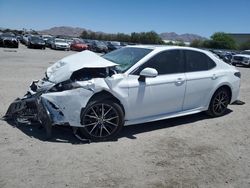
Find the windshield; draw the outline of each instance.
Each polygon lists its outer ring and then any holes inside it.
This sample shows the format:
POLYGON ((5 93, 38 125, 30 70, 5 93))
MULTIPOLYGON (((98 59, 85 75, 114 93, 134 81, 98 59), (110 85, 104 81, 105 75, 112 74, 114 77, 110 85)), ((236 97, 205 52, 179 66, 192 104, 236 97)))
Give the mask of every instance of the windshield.
POLYGON ((245 51, 241 52, 241 54, 243 54, 250 55, 250 51, 245 51))
POLYGON ((152 51, 151 49, 140 48, 126 47, 111 52, 102 56, 104 58, 117 64, 119 65, 116 67, 119 72, 123 73, 125 72, 136 63, 152 51))

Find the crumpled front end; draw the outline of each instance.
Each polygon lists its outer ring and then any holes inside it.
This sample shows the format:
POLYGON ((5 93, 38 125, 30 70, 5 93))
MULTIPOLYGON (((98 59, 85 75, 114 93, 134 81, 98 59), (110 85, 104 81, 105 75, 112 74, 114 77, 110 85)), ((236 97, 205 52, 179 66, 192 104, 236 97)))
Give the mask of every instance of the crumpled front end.
POLYGON ((31 120, 36 120, 37 118, 37 103, 36 105, 37 100, 35 96, 30 98, 31 97, 24 96, 22 99, 18 98, 13 102, 10 105, 4 117, 7 120, 16 120, 20 119, 31 120))
POLYGON ((93 94, 93 91, 83 88, 76 88, 78 89, 66 90, 68 91, 45 93, 41 94, 37 93, 33 94, 34 95, 29 94, 20 99, 16 99, 13 103, 11 103, 4 117, 8 121, 12 121, 16 123, 34 123, 36 122, 42 124, 46 131, 48 137, 52 136, 51 135, 51 130, 52 126, 57 125, 69 125, 75 127, 82 127, 80 118, 82 111, 87 104, 88 101, 93 94))
POLYGON ((41 108, 45 109, 46 113, 50 120, 52 125, 63 125, 67 124, 71 126, 77 127, 81 127, 82 126, 80 120, 81 112, 83 108, 87 105, 87 103, 93 94, 93 91, 88 90, 83 88, 80 88, 76 89, 59 92, 42 94, 39 100, 38 107, 41 108))
POLYGON ((82 127, 81 122, 81 115, 83 111, 90 99, 94 94, 103 90, 108 90, 109 88, 105 80, 114 74, 113 67, 117 65, 104 59, 91 52, 81 52, 63 59, 50 67, 48 69, 45 74, 45 78, 35 81, 33 81, 26 95, 22 99, 18 98, 12 103, 10 105, 4 117, 7 120, 21 121, 38 122, 42 124, 46 129, 48 134, 52 133, 50 128, 54 125, 69 125, 73 127, 82 127))
POLYGON ((90 80, 66 84, 68 86, 60 86, 62 87, 66 87, 66 90, 60 90, 54 91, 56 87, 58 90, 60 85, 61 84, 57 85, 48 83, 45 81, 35 81, 30 85, 30 89, 26 95, 22 99, 17 99, 12 103, 10 105, 4 117, 7 120, 38 122, 46 126, 61 125, 69 125, 75 127, 82 127, 81 122, 81 114, 83 110, 86 106, 89 100, 93 95, 95 93, 109 87, 108 86, 104 79, 100 78, 90 80), (42 90, 41 84, 43 84, 43 88, 42 90))

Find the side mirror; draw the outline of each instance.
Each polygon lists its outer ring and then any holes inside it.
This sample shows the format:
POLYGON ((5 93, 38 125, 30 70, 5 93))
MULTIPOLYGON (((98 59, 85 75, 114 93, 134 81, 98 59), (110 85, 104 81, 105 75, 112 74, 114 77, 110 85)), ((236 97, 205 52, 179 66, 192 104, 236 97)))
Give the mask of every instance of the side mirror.
POLYGON ((140 72, 140 76, 138 80, 141 81, 145 81, 146 76, 147 77, 152 78, 158 76, 158 73, 156 69, 152 68, 145 68, 140 72))

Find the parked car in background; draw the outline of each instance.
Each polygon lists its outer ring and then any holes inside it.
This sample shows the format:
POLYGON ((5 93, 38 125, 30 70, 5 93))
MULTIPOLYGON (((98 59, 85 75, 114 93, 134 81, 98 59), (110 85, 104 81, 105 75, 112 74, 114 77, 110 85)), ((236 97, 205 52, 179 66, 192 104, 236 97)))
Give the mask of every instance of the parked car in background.
POLYGON ((124 125, 130 125, 154 121, 193 114, 205 111, 212 117, 218 117, 226 114, 228 105, 236 101, 239 95, 241 75, 239 71, 234 67, 225 63, 210 52, 193 48, 168 46, 166 47, 137 45, 133 47, 125 47, 101 56, 87 50, 82 52, 76 53, 60 60, 56 63, 48 68, 43 79, 39 81, 35 81, 31 84, 27 94, 21 99, 17 99, 10 105, 4 119, 26 118, 25 121, 37 121, 42 123, 50 136, 51 132, 51 127, 55 125, 68 125, 74 127, 74 132, 79 131, 87 138, 98 141, 110 139, 118 134, 124 125))
POLYGON ((83 42, 83 40, 77 39, 79 40, 75 40, 71 43, 70 48, 71 50, 78 51, 82 51, 88 49, 88 45, 83 42))
POLYGON ((94 44, 94 40, 84 39, 80 39, 88 46, 88 50, 89 50, 93 51, 90 49, 92 49, 94 44))
POLYGON ((16 37, 19 43, 20 42, 21 42, 22 39, 22 35, 18 34, 17 33, 16 37))
POLYGON ((244 51, 243 51, 239 54, 237 54, 233 56, 231 61, 232 65, 237 65, 237 64, 250 67, 250 50, 246 50, 244 51))
POLYGON ((53 37, 54 38, 50 38, 45 41, 45 46, 51 48, 52 48, 52 44, 55 38, 53 37))
POLYGON ((36 48, 45 49, 45 43, 43 39, 39 36, 30 36, 28 39, 28 43, 27 47, 30 48, 36 48))
POLYGON ((221 59, 225 62, 229 64, 231 64, 231 62, 233 55, 237 54, 236 53, 231 51, 217 50, 212 49, 208 50, 210 51, 215 54, 215 55, 221 59))
POLYGON ((233 52, 226 52, 222 54, 222 60, 227 63, 230 64, 231 64, 232 59, 233 55, 237 54, 233 52))
POLYGON ((51 48, 57 50, 68 50, 70 49, 70 45, 67 43, 65 39, 57 38, 55 38, 51 43, 51 48))
POLYGON ((108 41, 107 43, 108 51, 112 51, 118 49, 122 48, 121 47, 121 46, 120 42, 112 41, 108 41))
POLYGON ((89 47, 90 50, 95 52, 102 53, 106 53, 108 52, 108 48, 105 44, 104 42, 95 40, 96 41, 92 41, 90 46, 89 47))
POLYGON ((250 67, 250 50, 246 50, 244 51, 243 51, 239 54, 233 55, 232 59, 231 61, 232 65, 236 65, 238 64, 250 67))
POLYGON ((29 37, 33 35, 30 34, 26 34, 22 36, 22 44, 26 45, 27 46, 28 45, 29 37))
POLYGON ((0 35, 0 47, 5 47, 18 48, 19 44, 18 40, 17 39, 13 33, 4 33, 0 35))
POLYGON ((41 37, 44 41, 46 44, 46 41, 54 37, 50 35, 41 35, 41 37))
POLYGON ((68 44, 71 45, 71 43, 75 40, 71 39, 65 39, 68 44))

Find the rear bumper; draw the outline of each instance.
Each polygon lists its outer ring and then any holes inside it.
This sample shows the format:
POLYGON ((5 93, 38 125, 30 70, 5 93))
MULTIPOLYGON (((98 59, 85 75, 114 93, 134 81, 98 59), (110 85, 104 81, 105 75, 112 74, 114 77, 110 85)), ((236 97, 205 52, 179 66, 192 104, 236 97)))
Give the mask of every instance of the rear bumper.
POLYGON ((231 88, 232 94, 230 104, 231 104, 237 100, 239 99, 240 89, 241 81, 242 80, 238 79, 234 81, 231 88))

